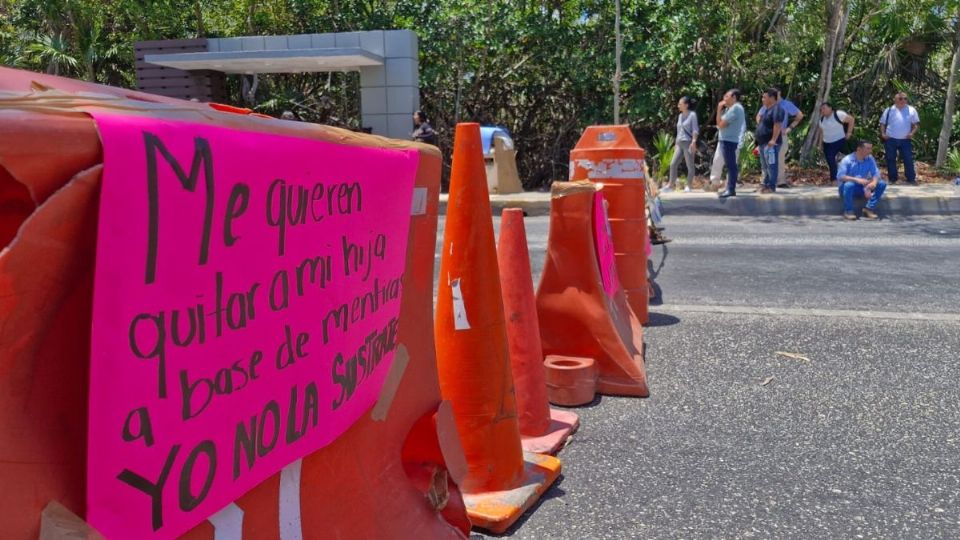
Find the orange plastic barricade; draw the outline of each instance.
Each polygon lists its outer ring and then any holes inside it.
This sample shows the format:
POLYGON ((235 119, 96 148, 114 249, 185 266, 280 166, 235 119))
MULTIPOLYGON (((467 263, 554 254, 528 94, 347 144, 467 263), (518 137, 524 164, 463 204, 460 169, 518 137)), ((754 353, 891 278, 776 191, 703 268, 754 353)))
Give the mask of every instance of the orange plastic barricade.
POLYGON ((519 426, 524 450, 529 452, 555 454, 566 442, 579 425, 579 416, 572 412, 549 408, 543 354, 539 336, 539 327, 522 208, 509 208, 502 211, 498 248, 498 257, 505 312, 508 343, 519 416, 519 426))
POLYGON ((522 453, 513 380, 508 352, 505 322, 491 212, 486 186, 479 124, 457 124, 454 145, 448 209, 442 246, 435 326, 441 393, 452 405, 467 462, 468 472, 461 485, 469 516, 474 526, 502 533, 531 506, 559 475, 561 461, 549 455, 522 453))
POLYGON ((47 76, 0 68, 0 208, 0 246, 0 401, 0 521, 4 539, 37 539, 44 507, 56 522, 47 530, 63 530, 66 512, 86 516, 85 473, 92 288, 98 215, 111 209, 99 207, 100 175, 104 165, 96 125, 83 111, 89 107, 328 141, 336 144, 381 147, 414 147, 420 152, 403 281, 397 356, 376 405, 334 442, 292 463, 184 535, 189 539, 212 539, 227 534, 246 539, 320 538, 466 538, 470 525, 457 484, 467 471, 450 406, 440 399, 433 336, 418 325, 430 318, 441 160, 436 148, 303 123, 283 122, 215 111, 207 106, 47 76))
MULTIPOLYGON (((545 264, 537 292, 537 306, 544 354, 591 358, 595 360, 598 374, 597 391, 602 394, 637 396, 649 396, 643 356, 642 327, 627 303, 622 287, 616 287, 612 295, 607 293, 594 234, 597 222, 596 208, 601 207, 595 199, 605 187, 585 181, 577 182, 557 182, 552 185, 550 224, 545 264)), ((616 272, 616 267, 605 270, 616 272)))
POLYGON ((628 125, 613 126, 591 126, 586 129, 570 155, 570 181, 587 180, 604 183, 604 195, 609 205, 608 211, 614 246, 616 250, 617 269, 630 305, 642 325, 648 322, 649 291, 647 281, 647 264, 646 245, 648 234, 646 221, 645 190, 643 167, 645 152, 637 143, 628 125))

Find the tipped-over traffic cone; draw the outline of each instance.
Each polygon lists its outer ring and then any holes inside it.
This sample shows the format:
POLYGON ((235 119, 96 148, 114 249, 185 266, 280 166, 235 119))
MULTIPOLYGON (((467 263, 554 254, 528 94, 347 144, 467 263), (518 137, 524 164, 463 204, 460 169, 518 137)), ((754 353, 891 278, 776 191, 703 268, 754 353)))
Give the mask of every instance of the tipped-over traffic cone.
POLYGON ((602 394, 648 396, 643 354, 642 327, 630 307, 617 276, 617 270, 608 236, 609 227, 602 206, 602 185, 583 182, 554 182, 551 195, 551 216, 546 259, 537 294, 537 306, 543 351, 547 355, 556 355, 594 358, 598 372, 597 391, 602 394))
POLYGON ((579 419, 576 413, 549 408, 543 354, 540 340, 531 270, 522 210, 518 208, 509 208, 502 211, 498 249, 498 258, 505 314, 508 346, 519 416, 519 427, 524 451, 554 454, 559 450, 579 426, 579 419))
POLYGON ((442 246, 435 326, 439 379, 442 396, 451 401, 467 464, 467 474, 460 485, 471 521, 475 526, 502 533, 544 492, 560 473, 560 461, 551 456, 522 453, 512 375, 509 360, 491 211, 486 187, 479 124, 457 124, 455 138, 448 210, 442 246))

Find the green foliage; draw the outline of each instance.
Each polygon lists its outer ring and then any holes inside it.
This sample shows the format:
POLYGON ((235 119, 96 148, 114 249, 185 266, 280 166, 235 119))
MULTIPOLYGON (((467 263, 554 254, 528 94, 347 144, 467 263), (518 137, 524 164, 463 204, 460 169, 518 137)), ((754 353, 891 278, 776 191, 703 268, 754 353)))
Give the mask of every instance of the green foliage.
POLYGON ((655 151, 656 167, 654 174, 655 178, 662 180, 668 177, 669 167, 676 151, 675 138, 669 133, 665 131, 660 131, 652 142, 655 151))
POLYGON ((947 154, 945 168, 950 174, 960 175, 960 148, 952 148, 947 154))
POLYGON ((746 174, 752 172, 758 172, 760 169, 759 157, 754 155, 754 150, 756 147, 755 139, 753 133, 745 133, 743 142, 739 149, 738 160, 738 167, 741 174, 746 174))
MULTIPOLYGON (((614 54, 613 3, 605 0, 141 0, 0 0, 0 63, 122 86, 135 85, 133 43, 143 40, 408 28, 419 34, 421 106, 431 116, 445 154, 449 155, 454 124, 466 120, 505 126, 515 136, 521 178, 529 189, 566 177, 569 152, 586 126, 611 122, 614 54)), ((639 142, 657 155, 656 174, 666 174, 674 143, 657 149, 656 134, 674 126, 677 99, 684 94, 698 99, 702 141, 715 141, 714 109, 725 89, 740 86, 751 121, 764 88, 777 85, 808 115, 804 125, 790 136, 795 156, 805 130, 817 116, 813 109, 818 88, 826 22, 825 2, 734 0, 707 4, 674 0, 622 0, 623 74, 620 87, 622 120, 631 126, 639 142)), ((957 0, 847 0, 850 10, 846 34, 835 66, 831 101, 857 117, 857 136, 878 141, 877 120, 897 89, 907 89, 922 118, 915 142, 918 159, 930 159, 936 148, 957 19, 957 0)), ((359 128, 359 86, 355 72, 260 76, 255 102, 244 102, 238 76, 229 77, 230 102, 277 115, 288 108, 305 120, 359 128)), ((756 170, 751 143, 744 147, 741 169, 756 170)), ((959 121, 953 136, 960 137, 959 121)))

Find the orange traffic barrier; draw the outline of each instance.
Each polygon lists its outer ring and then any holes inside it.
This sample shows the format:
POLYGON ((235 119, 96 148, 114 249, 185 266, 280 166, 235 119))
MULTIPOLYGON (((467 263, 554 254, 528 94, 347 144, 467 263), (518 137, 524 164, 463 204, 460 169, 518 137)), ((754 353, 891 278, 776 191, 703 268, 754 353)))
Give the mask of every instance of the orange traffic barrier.
POLYGON ((596 392, 597 370, 595 361, 591 358, 586 358, 551 355, 544 360, 547 377, 546 381, 550 403, 565 406, 577 406, 587 404, 594 400, 596 392))
POLYGON ((509 208, 502 211, 498 249, 498 258, 505 314, 508 345, 517 402, 520 432, 524 451, 554 454, 560 449, 579 426, 579 419, 576 413, 549 408, 542 348, 539 337, 539 327, 522 208, 509 208))
POLYGON ((608 210, 614 246, 616 251, 617 270, 629 303, 641 324, 647 324, 649 298, 647 281, 646 246, 648 239, 646 219, 644 160, 645 152, 637 143, 627 125, 613 126, 591 126, 586 129, 570 155, 570 180, 587 180, 604 183, 604 195, 609 204, 608 210))
POLYGON ((513 382, 508 352, 504 315, 490 206, 486 187, 479 124, 457 124, 455 135, 448 210, 442 246, 435 326, 441 392, 452 404, 469 471, 460 485, 471 521, 476 527, 503 533, 553 483, 560 471, 560 461, 552 456, 522 452, 513 382))
POLYGON ((643 356, 642 327, 627 303, 623 288, 617 284, 615 263, 603 260, 602 241, 607 241, 605 217, 598 199, 606 187, 588 182, 557 182, 552 185, 550 224, 546 260, 537 293, 537 306, 544 354, 592 358, 596 361, 598 373, 597 390, 601 394, 649 396, 643 356))
POLYGON ((466 538, 470 526, 458 485, 467 470, 450 406, 440 399, 433 336, 418 325, 431 314, 441 156, 435 148, 304 123, 274 121, 215 111, 203 105, 0 67, 0 90, 19 93, 0 97, 0 207, 16 210, 0 214, 0 322, 0 442, 0 522, 5 540, 37 539, 43 508, 59 503, 80 517, 86 516, 86 444, 92 289, 98 212, 110 211, 99 207, 100 174, 104 161, 95 123, 81 112, 80 103, 139 114, 155 112, 169 118, 327 141, 333 144, 417 148, 420 156, 415 185, 424 203, 411 214, 400 314, 398 354, 377 405, 334 442, 292 463, 225 508, 187 533, 184 538, 212 540, 229 529, 248 539, 307 538, 466 538), (27 94, 35 80, 60 92, 27 94), (63 92, 82 92, 87 94, 74 97, 63 92))

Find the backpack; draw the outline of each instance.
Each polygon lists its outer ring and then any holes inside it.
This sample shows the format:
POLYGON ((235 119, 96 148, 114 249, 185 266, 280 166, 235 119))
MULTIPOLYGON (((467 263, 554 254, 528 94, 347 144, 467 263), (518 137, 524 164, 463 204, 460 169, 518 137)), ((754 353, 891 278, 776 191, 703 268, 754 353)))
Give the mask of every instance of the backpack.
MULTIPOLYGON (((843 123, 839 117, 836 109, 834 109, 833 112, 833 116, 837 123, 841 124, 842 127, 843 123)), ((822 124, 825 120, 822 116, 819 123, 822 124)))
MULTIPOLYGON (((892 111, 892 110, 896 107, 892 106, 885 110, 881 124, 888 125, 889 117, 892 111)), ((909 106, 905 109, 909 112, 909 106)))

